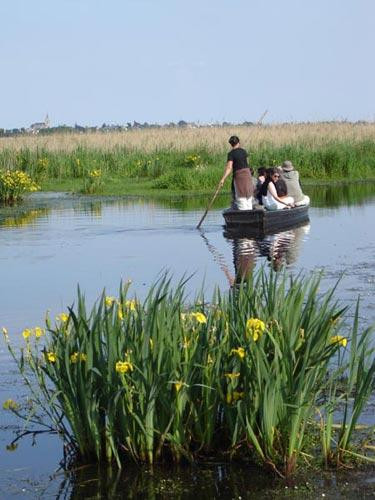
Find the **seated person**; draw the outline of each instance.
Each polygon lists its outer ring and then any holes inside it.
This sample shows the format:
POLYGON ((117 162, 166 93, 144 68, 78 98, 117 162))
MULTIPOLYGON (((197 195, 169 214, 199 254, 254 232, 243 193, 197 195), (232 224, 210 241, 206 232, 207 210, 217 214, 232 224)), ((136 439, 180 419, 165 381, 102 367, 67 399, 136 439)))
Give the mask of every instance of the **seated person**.
POLYGON ((282 168, 278 166, 279 167, 275 167, 280 176, 278 179, 275 183, 276 190, 279 197, 287 196, 288 192, 287 185, 283 177, 283 173, 282 168))
POLYGON ((276 168, 268 168, 267 171, 267 176, 265 181, 262 185, 261 190, 262 198, 262 202, 265 208, 269 210, 276 210, 286 208, 290 208, 294 206, 294 199, 290 196, 278 196, 275 184, 280 177, 280 175, 276 168))
POLYGON ((261 187, 264 182, 266 178, 266 170, 268 170, 264 167, 259 167, 257 170, 257 177, 256 184, 254 192, 254 196, 260 205, 262 205, 262 200, 261 187))
POLYGON ((291 161, 287 160, 288 161, 284 161, 281 167, 282 169, 282 176, 285 182, 287 187, 287 191, 288 195, 292 196, 294 200, 296 206, 309 205, 310 199, 308 196, 303 194, 299 178, 299 171, 295 170, 293 165, 291 161))

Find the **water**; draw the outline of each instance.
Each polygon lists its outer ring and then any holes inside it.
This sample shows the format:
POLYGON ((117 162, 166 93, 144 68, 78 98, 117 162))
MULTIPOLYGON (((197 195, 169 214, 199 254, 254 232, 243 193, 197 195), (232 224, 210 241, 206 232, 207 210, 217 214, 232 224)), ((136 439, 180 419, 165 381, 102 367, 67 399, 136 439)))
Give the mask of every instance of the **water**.
MULTIPOLYGON (((109 295, 116 295, 121 280, 131 279, 133 289, 141 298, 164 269, 170 271, 177 281, 183 274, 192 275, 187 288, 192 295, 202 284, 209 298, 216 284, 226 290, 240 276, 247 275, 261 265, 279 268, 284 264, 293 272, 323 269, 324 273, 323 286, 332 285, 344 273, 336 294, 344 303, 352 305, 361 294, 361 323, 368 324, 375 321, 375 242, 373 234, 373 221, 375 217, 375 186, 365 183, 351 186, 316 187, 308 192, 313 201, 310 211, 310 224, 263 238, 234 237, 224 229, 221 211, 227 202, 227 196, 221 198, 205 220, 201 232, 194 229, 208 201, 204 198, 157 201, 138 199, 86 198, 43 193, 34 195, 18 207, 0 208, 0 327, 6 326, 15 345, 22 345, 21 330, 42 324, 47 309, 52 318, 74 302, 78 282, 89 302, 93 302, 105 287, 109 295)), ((6 493, 5 498, 55 497, 60 489, 63 497, 80 498, 79 492, 89 491, 92 496, 99 492, 106 480, 90 468, 68 477, 61 473, 55 473, 62 455, 61 444, 56 436, 38 435, 35 447, 31 436, 19 441, 15 451, 6 451, 6 446, 15 437, 13 431, 19 428, 19 422, 1 408, 0 413, 0 490, 6 493)), ((180 480, 170 483, 166 472, 131 472, 132 484, 140 484, 138 492, 152 491, 160 499, 168 491, 182 499, 195 495, 204 485, 224 498, 235 498, 227 492, 238 491, 237 498, 246 490, 265 493, 267 480, 256 472, 242 484, 239 478, 245 471, 224 465, 206 468, 206 483, 191 478, 204 477, 195 469, 175 472, 180 480)), ((27 392, 18 379, 5 346, 0 343, 0 401, 23 398, 27 392)), ((119 496, 129 476, 122 475, 117 480, 119 496)), ((365 422, 374 423, 372 411, 365 413, 365 422)), ((267 489, 270 496, 273 483, 267 489)))

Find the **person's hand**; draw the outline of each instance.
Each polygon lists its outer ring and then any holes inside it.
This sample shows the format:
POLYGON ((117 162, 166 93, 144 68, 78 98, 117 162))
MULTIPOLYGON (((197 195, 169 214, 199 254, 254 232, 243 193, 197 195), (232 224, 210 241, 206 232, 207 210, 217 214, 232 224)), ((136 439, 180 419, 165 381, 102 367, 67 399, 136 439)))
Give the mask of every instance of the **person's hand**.
POLYGON ((224 180, 222 178, 219 183, 219 188, 222 188, 224 184, 224 180))

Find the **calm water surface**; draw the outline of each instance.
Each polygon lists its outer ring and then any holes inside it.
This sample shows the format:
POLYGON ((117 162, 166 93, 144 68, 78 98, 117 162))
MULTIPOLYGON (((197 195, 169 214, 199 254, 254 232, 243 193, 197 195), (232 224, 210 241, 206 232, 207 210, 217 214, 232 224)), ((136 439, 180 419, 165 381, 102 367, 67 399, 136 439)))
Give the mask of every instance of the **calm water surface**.
MULTIPOLYGON (((200 232, 195 229, 207 202, 206 198, 162 201, 148 201, 136 198, 120 199, 86 198, 44 193, 32 196, 19 207, 0 208, 0 327, 6 326, 15 345, 22 345, 20 333, 25 327, 41 325, 47 309, 53 317, 73 303, 78 282, 89 302, 93 302, 105 287, 109 295, 116 295, 121 280, 131 279, 133 291, 142 297, 164 269, 170 271, 177 281, 183 274, 192 275, 187 287, 192 295, 202 284, 209 298, 216 284, 226 290, 237 276, 250 273, 262 264, 279 270, 284 264, 293 272, 323 269, 325 286, 333 284, 342 276, 337 295, 346 304, 353 305, 359 293, 362 301, 361 318, 363 326, 375 321, 375 185, 364 185, 309 188, 313 204, 310 210, 310 224, 261 239, 229 234, 223 227, 221 212, 227 202, 227 196, 223 197, 208 215, 200 232)), ((67 479, 61 472, 55 474, 62 455, 60 442, 53 436, 40 436, 34 446, 31 438, 23 439, 15 451, 6 451, 6 446, 14 437, 13 432, 20 424, 0 408, 0 492, 4 492, 1 498, 56 497, 60 488, 62 498, 81 498, 84 491, 92 497, 108 486, 106 481, 90 468, 67 479)), ((251 490, 257 498, 275 485, 254 471, 248 475, 244 485, 240 479, 243 469, 234 474, 232 468, 224 465, 205 469, 205 475, 211 478, 202 482, 202 471, 176 472, 177 482, 169 483, 170 477, 164 473, 139 472, 131 475, 135 496, 147 498, 146 492, 152 490, 156 498, 162 498, 169 490, 171 495, 183 498, 196 497, 201 488, 209 488, 211 497, 236 498, 251 490)), ((26 393, 16 374, 4 344, 0 342, 0 402, 8 398, 21 399, 26 393)), ((129 477, 116 478, 114 496, 119 495, 129 477)), ((364 421, 374 423, 373 407, 364 416, 364 421)), ((112 475, 108 483, 114 485, 112 475)))

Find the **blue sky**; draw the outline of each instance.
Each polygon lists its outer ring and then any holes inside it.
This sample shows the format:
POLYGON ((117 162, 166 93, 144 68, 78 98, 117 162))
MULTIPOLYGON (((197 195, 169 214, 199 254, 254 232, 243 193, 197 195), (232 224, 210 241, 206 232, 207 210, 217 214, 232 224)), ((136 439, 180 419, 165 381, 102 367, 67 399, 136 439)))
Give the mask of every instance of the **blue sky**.
POLYGON ((8 128, 26 126, 35 121, 41 121, 48 111, 52 125, 80 123, 84 125, 133 121, 166 123, 183 119, 203 123, 219 121, 256 121, 267 108, 266 122, 375 119, 375 66, 374 62, 375 36, 375 0, 89 0, 2 0, 0 6, 0 127, 8 128))

